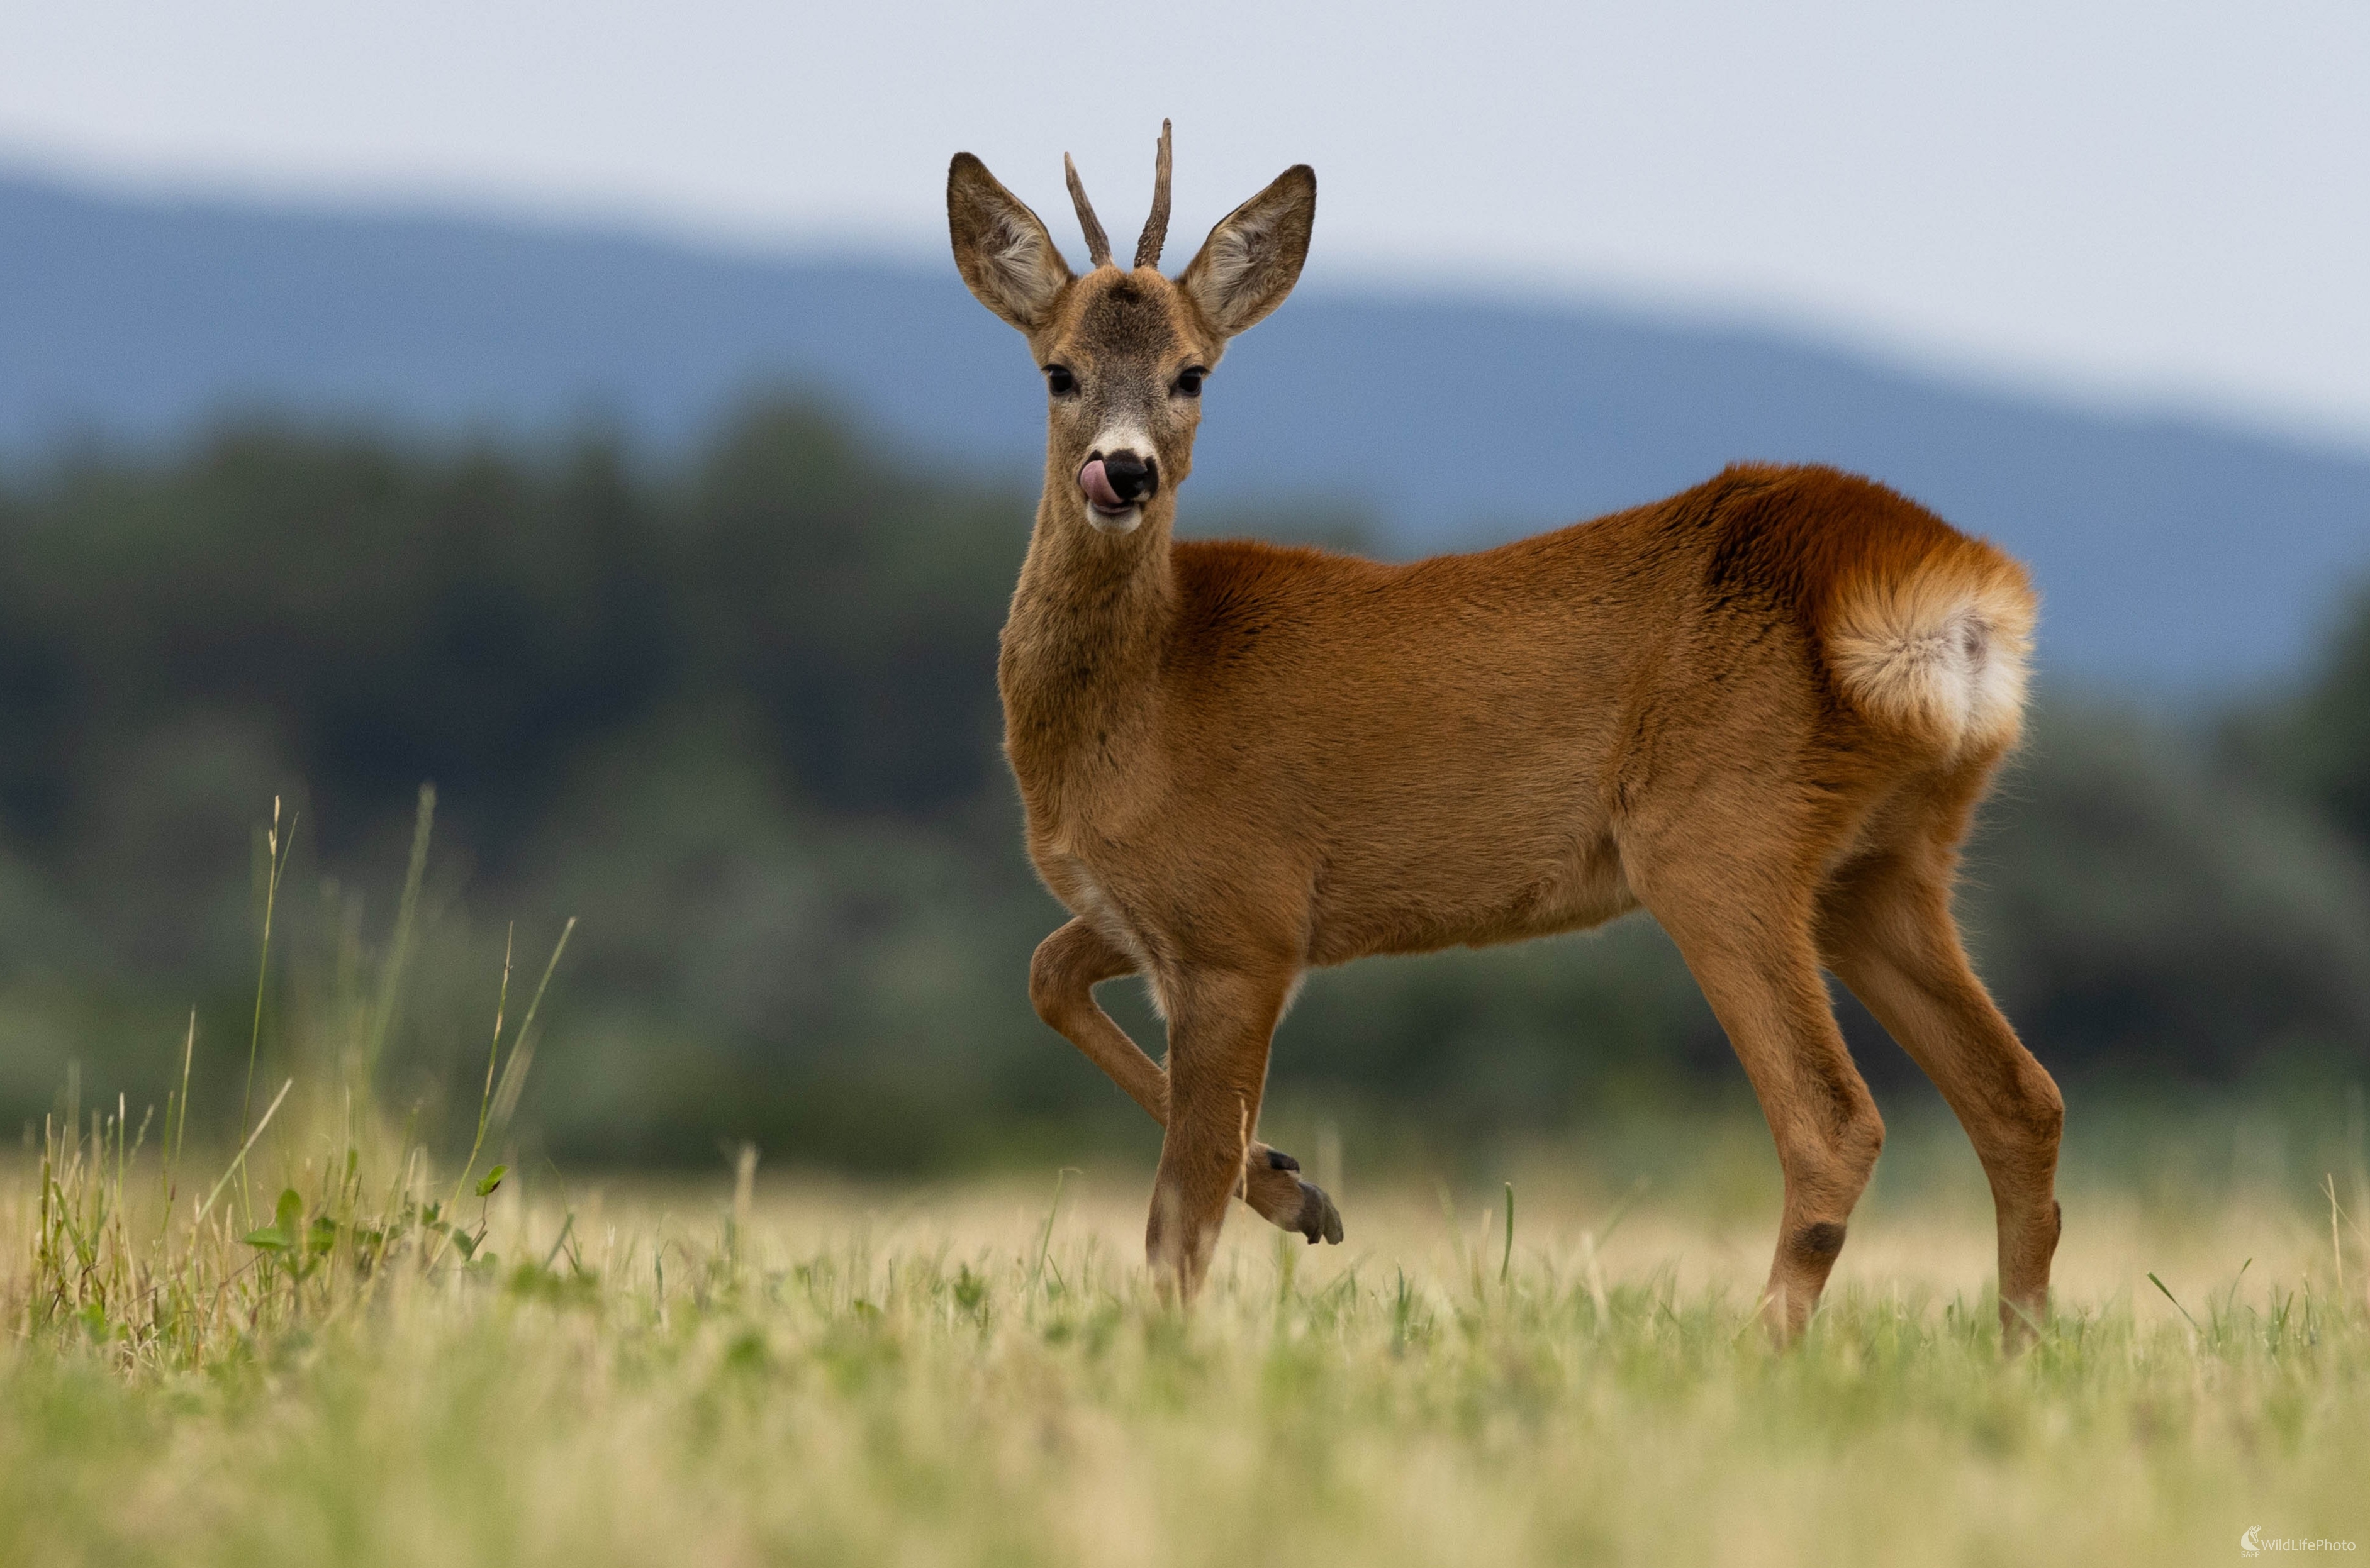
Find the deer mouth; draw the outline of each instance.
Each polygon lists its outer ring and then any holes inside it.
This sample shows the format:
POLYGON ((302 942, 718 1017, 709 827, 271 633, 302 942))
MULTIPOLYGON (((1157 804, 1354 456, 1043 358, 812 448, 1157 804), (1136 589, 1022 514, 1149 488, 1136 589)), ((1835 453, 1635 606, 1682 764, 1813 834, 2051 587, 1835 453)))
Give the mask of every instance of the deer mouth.
POLYGON ((1130 532, 1140 518, 1142 507, 1158 486, 1155 464, 1126 452, 1109 457, 1098 451, 1083 464, 1076 478, 1079 489, 1087 505, 1090 522, 1106 532, 1130 532))
POLYGON ((1119 518, 1135 509, 1139 503, 1122 496, 1112 484, 1102 459, 1098 457, 1088 461, 1081 469, 1078 478, 1079 487, 1092 509, 1106 518, 1119 518))

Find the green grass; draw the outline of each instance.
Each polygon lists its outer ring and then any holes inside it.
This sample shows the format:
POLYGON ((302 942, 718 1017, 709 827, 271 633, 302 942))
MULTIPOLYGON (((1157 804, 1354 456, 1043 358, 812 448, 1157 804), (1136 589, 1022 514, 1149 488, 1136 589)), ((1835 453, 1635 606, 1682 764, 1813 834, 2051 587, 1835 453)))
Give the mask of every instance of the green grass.
MULTIPOLYGON (((0 1563, 861 1564, 2072 1563, 2238 1562, 2239 1537, 2370 1539, 2370 1252, 2357 1131, 2327 1161, 2267 1118, 2074 1117, 2055 1314, 2031 1352, 2004 1358, 1992 1300, 1989 1209, 1962 1138, 1904 1117, 1806 1340, 1775 1352, 1753 1318, 1778 1202, 1766 1133, 1735 1122, 1606 1128, 1592 1157, 1514 1163, 1515 1186, 1465 1194, 1340 1179, 1337 1139, 1306 1144, 1349 1219, 1348 1246, 1303 1251, 1237 1207, 1210 1287, 1191 1316, 1163 1307, 1140 1266, 1144 1171, 904 1189, 757 1184, 754 1151, 712 1183, 587 1182, 516 1163, 507 1127, 534 1052, 533 1013, 506 979, 465 1145, 443 1160, 374 1105, 374 1067, 409 948, 409 895, 383 962, 357 965, 321 1039, 266 1040, 269 945, 259 973, 246 1117, 211 1157, 189 1150, 187 1070, 161 1114, 74 1105, 0 1174, 0 1563)), ((277 831, 262 842, 268 893, 285 853, 277 831)))
POLYGON ((1987 1234, 1972 1207, 1925 1194, 1873 1207, 1806 1342, 1775 1353, 1750 1319, 1761 1228, 1691 1217, 1684 1195, 1649 1196, 1604 1236, 1611 1205, 1583 1185, 1524 1196, 1509 1248, 1501 1205, 1351 1193, 1351 1246, 1305 1252, 1237 1210, 1213 1287, 1190 1319, 1161 1308, 1137 1264, 1134 1178, 1070 1179, 1064 1197, 983 1185, 911 1191, 700 1186, 465 1191, 457 1215, 415 1149, 383 1186, 363 1161, 282 1151, 291 1192, 281 1213, 160 1221, 161 1164, 130 1157, 108 1118, 1 1185, 0 1562, 2144 1562, 2237 1561, 2238 1535, 2370 1537, 2370 1326, 2350 1212, 2333 1246, 2322 1207, 2253 1199, 2177 1215, 2145 1212, 2108 1190, 2074 1194, 2058 1315, 2035 1350, 2004 1360, 1984 1285, 1987 1234))

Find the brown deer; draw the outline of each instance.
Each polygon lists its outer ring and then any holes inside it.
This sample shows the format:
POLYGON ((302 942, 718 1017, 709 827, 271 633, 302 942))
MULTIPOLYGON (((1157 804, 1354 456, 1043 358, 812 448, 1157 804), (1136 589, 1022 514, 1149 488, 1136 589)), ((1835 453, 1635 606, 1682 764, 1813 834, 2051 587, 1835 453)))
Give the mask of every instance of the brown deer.
POLYGON ((1883 486, 1826 467, 1738 465, 1674 498, 1480 553, 1389 565, 1312 549, 1175 539, 1177 491, 1190 474, 1203 387, 1230 339, 1273 312, 1298 280, 1315 216, 1314 172, 1296 166, 1221 221, 1173 280, 1157 269, 1169 208, 1169 137, 1163 124, 1151 217, 1125 270, 1064 159, 1092 267, 1074 275, 1038 217, 967 152, 951 160, 948 196, 954 258, 973 294, 1027 337, 1049 396, 1044 490, 1002 641, 998 678, 1031 861, 1073 917, 1037 949, 1029 983, 1035 1009, 1165 1127, 1146 1237, 1155 1275, 1190 1301, 1203 1276, 1231 1194, 1281 1228, 1338 1242, 1340 1217, 1291 1158, 1254 1141, 1273 1031, 1306 970, 1366 956, 1493 944, 1595 926, 1642 906, 1674 939, 1755 1086, 1784 1170, 1783 1215, 1763 1310, 1780 1340, 1799 1334, 1817 1301, 1882 1142, 1882 1122, 1834 1019, 1822 968, 1846 983, 1940 1088, 1975 1146, 1996 1197, 2002 1325, 2012 1343, 2030 1334, 2044 1306, 2061 1216, 2053 1196, 2063 1101, 1970 968, 1950 910, 1957 850, 1996 764, 2018 740, 2035 600, 2019 564, 1883 486), (1168 1028, 1165 1071, 1100 1010, 1094 986, 1141 973, 1168 1028))

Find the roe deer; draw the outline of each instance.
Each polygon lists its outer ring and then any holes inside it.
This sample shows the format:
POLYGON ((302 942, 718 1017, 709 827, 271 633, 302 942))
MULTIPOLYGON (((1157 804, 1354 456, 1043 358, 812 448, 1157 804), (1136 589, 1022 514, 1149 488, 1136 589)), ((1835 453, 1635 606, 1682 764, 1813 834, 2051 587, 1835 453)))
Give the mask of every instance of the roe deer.
POLYGON ((1597 925, 1642 906, 1674 939, 1753 1082, 1783 1163, 1783 1215, 1762 1312, 1780 1341, 1800 1333, 1817 1301, 1882 1142, 1882 1122, 1833 1018, 1823 967, 1849 987, 1939 1086, 1973 1141, 1996 1197, 2001 1320, 2015 1343, 2039 1320, 2061 1221, 2053 1194, 2063 1101, 1969 967, 1950 910, 1957 850, 1994 768, 2018 739, 2035 601, 2020 566, 1883 486, 1826 467, 1737 465, 1674 498, 1487 551, 1391 565, 1310 549, 1173 539, 1177 490, 1189 475, 1203 384, 1231 338, 1277 308, 1301 272, 1315 214, 1315 175, 1299 165, 1222 220, 1175 280, 1157 270, 1169 204, 1169 139, 1163 124, 1153 211, 1129 270, 1118 268, 1072 165, 1066 177, 1093 264, 1075 276, 1038 217, 967 153, 951 160, 948 196, 953 256, 972 293, 1026 336, 1048 387, 1044 493, 1001 642, 999 684, 1033 865, 1074 917, 1037 949, 1029 982, 1035 1009, 1165 1126, 1145 1244, 1155 1275, 1189 1301, 1202 1279, 1230 1194, 1308 1241, 1341 1239, 1334 1204, 1255 1134, 1273 1030, 1306 970, 1363 956, 1504 942, 1597 925), (1095 985, 1141 972, 1168 1027, 1165 1070, 1099 1009, 1095 985))

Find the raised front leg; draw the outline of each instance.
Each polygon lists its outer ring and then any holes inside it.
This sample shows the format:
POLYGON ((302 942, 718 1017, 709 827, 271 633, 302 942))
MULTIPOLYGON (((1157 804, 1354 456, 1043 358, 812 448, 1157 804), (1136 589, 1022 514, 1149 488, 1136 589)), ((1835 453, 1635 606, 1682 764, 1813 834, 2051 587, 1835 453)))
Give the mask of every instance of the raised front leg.
MULTIPOLYGON (((1165 1127, 1168 1124, 1169 1082, 1168 1074, 1113 1022, 1091 996, 1094 985, 1134 972, 1134 961, 1084 920, 1072 920, 1041 943, 1031 963, 1030 995, 1040 1018, 1069 1040, 1165 1127)), ((1345 1231, 1332 1198, 1300 1176, 1300 1163, 1291 1156, 1253 1140, 1236 1195, 1273 1225, 1302 1234, 1308 1242, 1341 1242, 1345 1231)))
POLYGON ((1104 1012, 1091 995, 1095 985, 1135 972, 1134 960, 1083 920, 1074 918, 1043 941, 1033 955, 1030 978, 1030 1001, 1041 1019, 1069 1040, 1163 1127, 1167 1124, 1169 1091, 1167 1074, 1104 1012))

